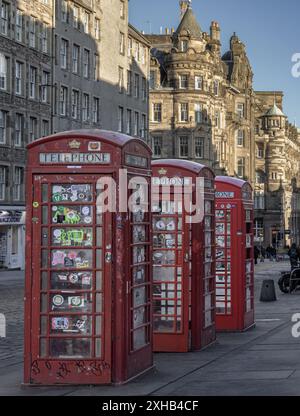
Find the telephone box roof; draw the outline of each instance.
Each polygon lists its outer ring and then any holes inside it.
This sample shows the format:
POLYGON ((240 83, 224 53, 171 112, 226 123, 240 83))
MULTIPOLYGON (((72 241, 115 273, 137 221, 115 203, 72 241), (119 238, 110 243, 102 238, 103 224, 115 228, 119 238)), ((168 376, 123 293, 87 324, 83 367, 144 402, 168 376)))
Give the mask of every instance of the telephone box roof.
POLYGON ((247 181, 237 178, 233 177, 221 176, 217 176, 215 179, 216 185, 218 182, 225 183, 226 183, 233 186, 237 188, 241 188, 246 184, 250 185, 251 186, 247 181))
POLYGON ((145 147, 150 150, 149 146, 141 139, 132 137, 124 134, 112 131, 96 129, 81 129, 79 130, 65 131, 35 140, 35 141, 27 145, 27 148, 30 149, 48 142, 69 138, 71 139, 90 138, 91 140, 98 141, 96 140, 108 142, 107 143, 113 145, 120 147, 124 147, 128 142, 133 141, 137 141, 145 147))
POLYGON ((203 169, 207 169, 213 173, 211 169, 208 167, 199 163, 187 160, 177 159, 158 159, 151 162, 152 167, 157 167, 162 166, 178 168, 184 169, 191 172, 196 174, 200 173, 203 169))

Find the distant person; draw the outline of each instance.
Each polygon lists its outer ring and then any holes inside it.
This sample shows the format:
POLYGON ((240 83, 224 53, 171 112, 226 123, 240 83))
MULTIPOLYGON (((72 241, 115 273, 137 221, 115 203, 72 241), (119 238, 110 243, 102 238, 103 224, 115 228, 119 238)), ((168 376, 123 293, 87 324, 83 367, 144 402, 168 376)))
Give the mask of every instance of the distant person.
POLYGON ((292 270, 293 270, 298 267, 299 253, 299 249, 297 249, 297 247, 295 243, 294 242, 288 252, 288 255, 290 259, 291 269, 292 270))
POLYGON ((265 261, 266 251, 264 247, 262 246, 261 246, 260 250, 261 256, 261 260, 259 261, 263 262, 265 261))
POLYGON ((267 257, 271 262, 271 253, 272 249, 271 249, 270 245, 266 248, 266 253, 267 257))
POLYGON ((258 263, 258 259, 260 252, 257 246, 255 246, 254 249, 254 253, 255 265, 259 264, 258 263))

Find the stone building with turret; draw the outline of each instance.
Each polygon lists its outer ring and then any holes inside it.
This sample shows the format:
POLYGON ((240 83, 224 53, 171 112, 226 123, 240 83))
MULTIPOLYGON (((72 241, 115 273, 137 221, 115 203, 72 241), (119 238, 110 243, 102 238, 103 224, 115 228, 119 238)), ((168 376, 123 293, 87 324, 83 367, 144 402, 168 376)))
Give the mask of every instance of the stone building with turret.
POLYGON ((255 155, 256 177, 254 186, 255 196, 255 238, 257 243, 263 242, 267 245, 279 246, 289 245, 293 242, 299 243, 300 194, 298 188, 300 181, 299 169, 300 165, 300 135, 298 129, 290 124, 286 116, 283 112, 283 94, 279 92, 256 92, 256 104, 255 108, 256 120, 256 130, 255 141, 256 151, 255 155))
POLYGON ((197 21, 191 6, 191 1, 180 1, 180 22, 176 30, 167 29, 165 34, 146 36, 152 47, 151 51, 149 115, 150 132, 154 158, 176 158, 189 159, 212 167, 216 173, 248 179, 253 186, 255 193, 255 240, 257 244, 272 245, 280 247, 295 241, 299 244, 300 225, 299 172, 300 152, 300 135, 298 129, 290 124, 283 112, 283 92, 254 92, 253 87, 253 74, 245 46, 235 33, 230 39, 228 52, 221 54, 221 28, 215 20, 211 24, 209 34, 203 31, 197 21))
POLYGON ((154 158, 187 158, 210 166, 218 173, 242 177, 253 181, 255 176, 254 158, 249 156, 254 153, 254 114, 253 109, 254 95, 252 85, 252 71, 244 45, 235 34, 230 38, 230 50, 221 56, 221 32, 219 23, 212 21, 209 34, 201 30, 189 2, 181 1, 181 20, 176 31, 172 30, 163 35, 147 35, 152 47, 150 86, 150 108, 149 117, 153 148, 154 158))

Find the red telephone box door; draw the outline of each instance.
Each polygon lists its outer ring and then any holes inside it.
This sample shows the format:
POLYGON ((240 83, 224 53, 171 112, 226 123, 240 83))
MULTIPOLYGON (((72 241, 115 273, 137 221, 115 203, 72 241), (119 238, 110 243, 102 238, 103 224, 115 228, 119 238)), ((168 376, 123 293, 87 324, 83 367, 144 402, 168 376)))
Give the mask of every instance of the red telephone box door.
POLYGON ((158 204, 154 204, 153 211, 153 298, 154 320, 154 342, 153 351, 160 351, 175 352, 180 351, 184 352, 189 350, 189 321, 191 313, 190 299, 191 279, 189 233, 189 224, 186 223, 186 215, 182 208, 178 210, 176 199, 173 193, 171 201, 164 201, 161 195, 160 195, 158 204))
POLYGON ((111 235, 111 214, 97 212, 97 181, 100 175, 34 175, 32 233, 33 238, 32 267, 32 302, 31 309, 32 333, 31 380, 36 383, 67 384, 68 382, 85 384, 111 383, 111 252, 112 248, 111 235))

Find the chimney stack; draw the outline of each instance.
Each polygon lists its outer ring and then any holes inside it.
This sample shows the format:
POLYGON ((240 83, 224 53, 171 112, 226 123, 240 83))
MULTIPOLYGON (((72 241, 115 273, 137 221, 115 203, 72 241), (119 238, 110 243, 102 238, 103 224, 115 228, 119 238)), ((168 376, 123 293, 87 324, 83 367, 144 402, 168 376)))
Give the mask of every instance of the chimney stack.
POLYGON ((210 28, 210 36, 212 40, 216 41, 220 41, 221 39, 220 27, 217 21, 212 21, 210 28))

